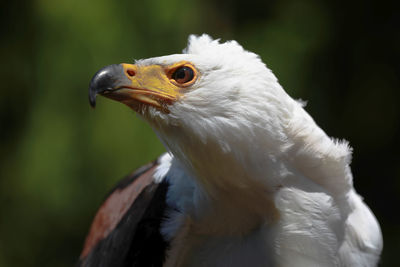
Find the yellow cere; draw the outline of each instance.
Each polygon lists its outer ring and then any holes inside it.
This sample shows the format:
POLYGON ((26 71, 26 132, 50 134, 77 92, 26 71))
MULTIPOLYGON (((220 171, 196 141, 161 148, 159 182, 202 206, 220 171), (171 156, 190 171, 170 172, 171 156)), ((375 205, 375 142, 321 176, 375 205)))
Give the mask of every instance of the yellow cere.
POLYGON ((167 100, 174 101, 178 99, 183 95, 183 88, 189 86, 196 80, 196 76, 189 84, 178 85, 172 78, 171 80, 171 75, 176 68, 183 66, 190 66, 194 70, 195 74, 197 73, 193 66, 188 62, 179 62, 167 67, 158 65, 140 66, 129 64, 123 63, 124 73, 127 78, 131 81, 131 85, 129 87, 132 89, 138 89, 144 93, 147 93, 158 98, 159 97, 163 100, 167 100))

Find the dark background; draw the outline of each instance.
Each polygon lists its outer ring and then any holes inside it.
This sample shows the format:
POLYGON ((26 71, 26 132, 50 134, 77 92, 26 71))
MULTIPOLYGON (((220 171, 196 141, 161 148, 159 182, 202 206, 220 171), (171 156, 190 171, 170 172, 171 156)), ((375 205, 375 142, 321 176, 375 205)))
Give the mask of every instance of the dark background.
POLYGON ((354 149, 352 167, 356 188, 374 212, 381 225, 385 242, 381 266, 398 266, 398 250, 400 246, 400 211, 399 100, 400 24, 399 9, 389 1, 331 1, 309 0, 255 1, 185 1, 171 0, 127 1, 100 0, 92 1, 70 0, 21 1, 8 1, 2 4, 0 18, 1 33, 0 156, 0 266, 72 266, 76 261, 91 220, 104 196, 116 181, 139 166, 157 157, 164 149, 146 124, 136 118, 133 112, 121 104, 100 98, 96 110, 90 109, 87 98, 87 89, 90 78, 101 67, 112 63, 129 62, 135 59, 176 53, 185 47, 188 34, 205 32, 223 40, 235 39, 247 49, 259 54, 277 76, 283 86, 293 97, 308 100, 307 110, 330 136, 347 139, 354 149))

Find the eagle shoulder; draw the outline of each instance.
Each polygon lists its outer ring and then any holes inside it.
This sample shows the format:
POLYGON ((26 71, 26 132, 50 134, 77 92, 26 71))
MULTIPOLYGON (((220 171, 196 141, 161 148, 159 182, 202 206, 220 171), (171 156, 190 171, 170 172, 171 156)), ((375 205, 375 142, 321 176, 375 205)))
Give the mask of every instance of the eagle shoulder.
POLYGON ((111 191, 102 203, 95 216, 85 241, 84 246, 79 259, 78 266, 82 267, 101 266, 144 266, 143 263, 147 266, 162 266, 168 244, 160 232, 160 226, 163 220, 166 207, 166 195, 169 185, 166 179, 155 179, 157 168, 160 164, 158 158, 157 160, 140 168, 120 181, 111 191))

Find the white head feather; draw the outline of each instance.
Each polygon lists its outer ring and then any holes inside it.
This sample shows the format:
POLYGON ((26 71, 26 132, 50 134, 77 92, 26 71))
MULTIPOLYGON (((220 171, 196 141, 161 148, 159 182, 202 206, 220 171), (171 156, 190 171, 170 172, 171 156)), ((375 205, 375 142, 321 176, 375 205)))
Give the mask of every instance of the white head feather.
MULTIPOLYGON (((189 44, 183 54, 166 56, 138 61, 138 64, 170 64, 184 60, 191 62, 200 73, 197 81, 185 92, 184 96, 172 105, 168 115, 152 108, 145 116, 169 150, 186 165, 191 166, 197 157, 200 163, 204 157, 212 161, 214 156, 225 154, 234 155, 237 162, 253 172, 252 177, 262 180, 269 179, 266 183, 272 186, 281 184, 286 172, 301 171, 310 165, 314 168, 312 174, 304 170, 304 175, 321 185, 327 190, 342 194, 347 192, 352 187, 351 174, 348 168, 351 152, 346 142, 338 142, 328 138, 303 109, 301 104, 293 99, 282 89, 273 73, 265 65, 256 54, 246 51, 235 41, 220 43, 206 35, 198 37, 192 35, 189 39, 189 44), (333 183, 326 176, 335 177, 333 183), (270 175, 264 175, 267 168, 270 175)), ((212 169, 213 177, 216 173, 212 169)))

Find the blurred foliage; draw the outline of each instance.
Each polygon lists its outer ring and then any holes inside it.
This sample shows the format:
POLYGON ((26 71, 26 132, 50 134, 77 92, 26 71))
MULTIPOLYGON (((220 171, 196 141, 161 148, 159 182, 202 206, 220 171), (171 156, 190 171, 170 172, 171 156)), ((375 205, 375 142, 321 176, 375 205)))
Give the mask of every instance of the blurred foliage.
POLYGON ((259 1, 150 0, 142 1, 17 0, 4 3, 1 10, 1 68, 2 82, 0 104, 0 266, 71 266, 76 262, 91 220, 103 197, 116 181, 139 166, 157 157, 164 149, 149 127, 135 116, 133 112, 121 104, 100 98, 96 110, 90 109, 87 99, 88 82, 97 69, 105 65, 179 52, 185 45, 188 34, 207 32, 216 38, 235 39, 247 49, 258 53, 278 77, 281 83, 292 96, 310 101, 307 109, 329 135, 349 140, 354 149, 352 168, 357 189, 377 216, 383 229, 385 245, 381 266, 392 266, 397 263, 396 249, 400 247, 400 220, 395 208, 400 204, 399 109, 399 14, 393 1, 331 1, 303 0, 259 1))

